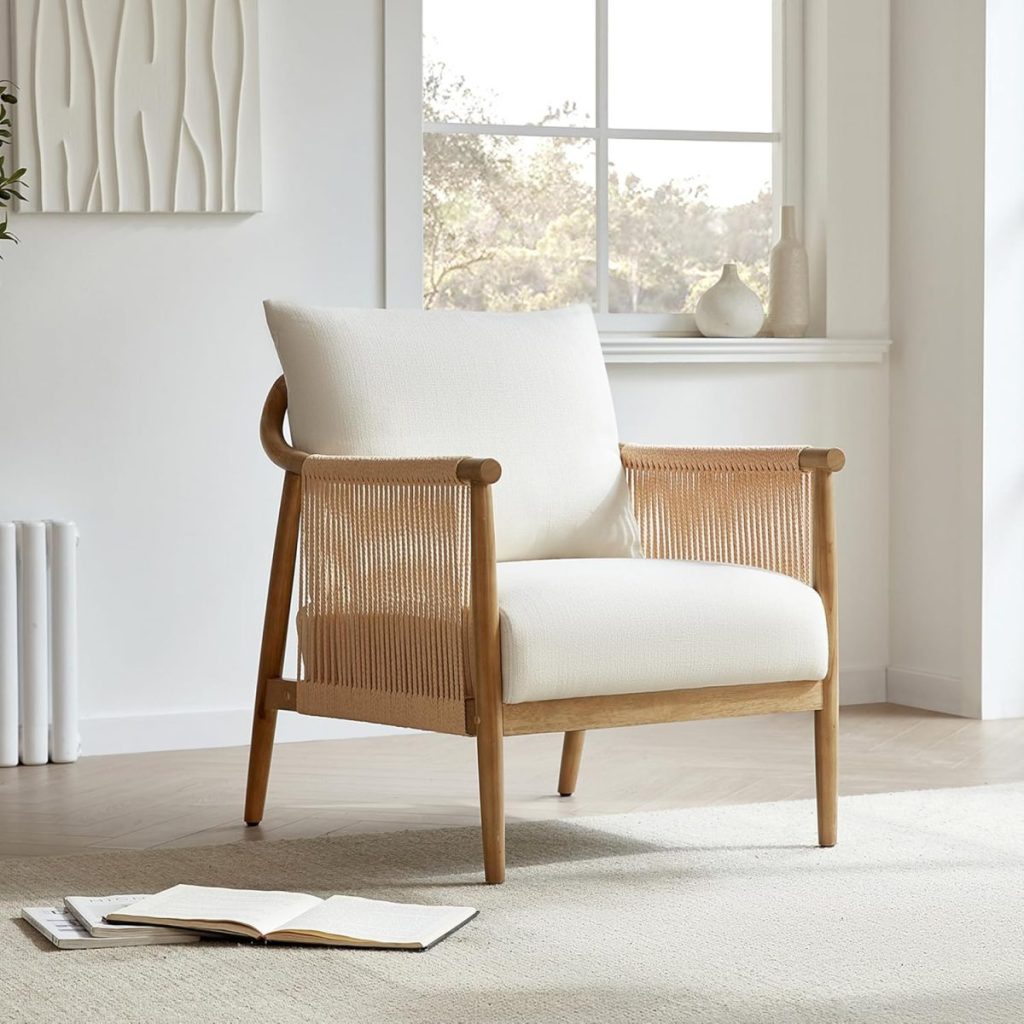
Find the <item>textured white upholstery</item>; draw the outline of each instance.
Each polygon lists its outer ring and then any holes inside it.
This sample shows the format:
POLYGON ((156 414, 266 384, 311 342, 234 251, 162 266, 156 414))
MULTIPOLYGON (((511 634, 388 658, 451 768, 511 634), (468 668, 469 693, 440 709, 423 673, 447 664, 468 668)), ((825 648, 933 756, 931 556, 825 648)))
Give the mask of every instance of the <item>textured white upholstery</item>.
POLYGON ((290 424, 294 446, 315 454, 381 457, 466 456, 496 458, 504 471, 493 491, 498 560, 629 556, 638 554, 638 535, 618 451, 618 436, 607 378, 592 314, 586 307, 526 314, 321 309, 267 301, 266 315, 288 383, 290 424))
POLYGON ((498 578, 504 699, 509 703, 606 694, 655 691, 732 684, 822 679, 827 669, 828 645, 823 605, 816 591, 791 577, 754 568, 713 563, 634 559, 584 559, 515 562, 498 565, 498 578))

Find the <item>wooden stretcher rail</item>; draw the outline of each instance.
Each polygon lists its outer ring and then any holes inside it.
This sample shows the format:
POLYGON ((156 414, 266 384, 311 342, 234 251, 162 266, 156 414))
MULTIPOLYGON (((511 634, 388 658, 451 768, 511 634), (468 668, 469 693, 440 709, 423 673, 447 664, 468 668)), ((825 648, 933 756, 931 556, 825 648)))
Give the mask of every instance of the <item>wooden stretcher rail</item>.
POLYGON ((504 735, 571 731, 611 727, 820 709, 822 705, 822 681, 789 682, 725 686, 658 692, 586 697, 503 705, 504 735))

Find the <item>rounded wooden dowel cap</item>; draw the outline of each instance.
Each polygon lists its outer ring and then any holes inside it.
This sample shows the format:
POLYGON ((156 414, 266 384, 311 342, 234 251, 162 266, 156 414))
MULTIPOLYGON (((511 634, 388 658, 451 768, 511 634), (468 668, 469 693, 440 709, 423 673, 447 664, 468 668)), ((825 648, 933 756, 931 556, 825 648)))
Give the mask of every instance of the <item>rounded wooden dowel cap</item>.
POLYGON ((469 458, 459 461, 457 472, 459 479, 469 483, 494 484, 500 479, 502 470, 500 464, 494 459, 489 458, 481 459, 473 459, 469 458))
POLYGON ((843 469, 845 462, 845 454, 841 448, 807 448, 800 452, 799 460, 801 469, 806 470, 827 470, 831 472, 837 472, 843 469))

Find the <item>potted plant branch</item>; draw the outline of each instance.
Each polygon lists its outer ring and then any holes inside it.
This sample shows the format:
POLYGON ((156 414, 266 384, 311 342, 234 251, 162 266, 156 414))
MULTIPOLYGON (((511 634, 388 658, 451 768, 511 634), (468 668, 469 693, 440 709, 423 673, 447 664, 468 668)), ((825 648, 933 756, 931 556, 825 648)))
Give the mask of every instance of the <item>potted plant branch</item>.
POLYGON ((26 168, 22 167, 8 173, 5 164, 4 146, 10 146, 13 141, 13 128, 11 116, 11 107, 17 103, 13 83, 7 80, 0 80, 0 217, 0 242, 7 241, 19 242, 17 237, 8 230, 8 209, 12 199, 25 200, 22 190, 28 187, 24 180, 26 168))

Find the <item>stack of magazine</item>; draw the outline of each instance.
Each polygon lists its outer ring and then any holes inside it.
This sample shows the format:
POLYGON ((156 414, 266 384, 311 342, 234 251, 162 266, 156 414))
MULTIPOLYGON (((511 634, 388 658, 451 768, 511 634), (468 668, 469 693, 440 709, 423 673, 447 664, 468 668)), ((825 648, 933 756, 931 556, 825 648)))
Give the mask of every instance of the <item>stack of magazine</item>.
POLYGON ((397 903, 340 895, 323 899, 303 893, 178 885, 153 895, 67 896, 62 907, 23 908, 22 917, 60 949, 194 943, 206 938, 233 938, 274 942, 423 951, 438 943, 477 915, 475 908, 397 903))

